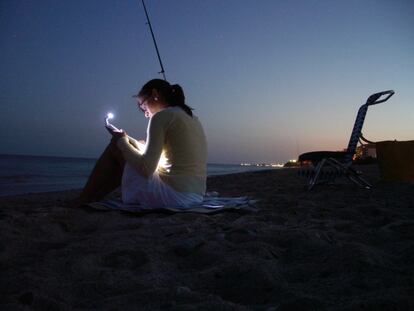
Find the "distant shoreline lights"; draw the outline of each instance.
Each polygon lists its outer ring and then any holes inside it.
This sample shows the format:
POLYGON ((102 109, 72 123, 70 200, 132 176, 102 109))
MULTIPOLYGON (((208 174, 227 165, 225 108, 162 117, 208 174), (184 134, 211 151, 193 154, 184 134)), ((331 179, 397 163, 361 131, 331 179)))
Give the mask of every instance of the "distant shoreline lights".
POLYGON ((283 164, 277 163, 248 163, 242 162, 244 163, 240 163, 240 166, 248 166, 265 167, 280 167, 278 168, 283 167, 283 164))

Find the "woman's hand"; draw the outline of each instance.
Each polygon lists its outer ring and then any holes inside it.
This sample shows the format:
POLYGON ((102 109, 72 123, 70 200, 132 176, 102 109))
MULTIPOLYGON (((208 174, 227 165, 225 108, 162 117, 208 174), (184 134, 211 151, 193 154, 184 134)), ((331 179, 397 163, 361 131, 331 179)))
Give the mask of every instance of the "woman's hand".
POLYGON ((111 133, 112 137, 111 142, 115 143, 116 144, 118 140, 124 137, 127 137, 127 133, 125 131, 121 130, 122 131, 117 132, 119 131, 112 131, 111 133))

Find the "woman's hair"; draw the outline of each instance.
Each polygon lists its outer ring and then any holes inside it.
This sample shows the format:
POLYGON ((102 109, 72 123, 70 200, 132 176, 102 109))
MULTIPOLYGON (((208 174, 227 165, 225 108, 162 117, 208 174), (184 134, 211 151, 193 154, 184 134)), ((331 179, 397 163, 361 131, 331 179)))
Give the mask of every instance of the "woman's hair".
POLYGON ((177 84, 172 85, 168 82, 164 80, 160 79, 152 79, 143 86, 137 96, 148 96, 148 97, 152 96, 152 90, 154 89, 158 91, 158 92, 169 106, 177 106, 182 108, 188 115, 193 116, 192 111, 194 109, 185 104, 185 98, 183 90, 181 86, 177 84))

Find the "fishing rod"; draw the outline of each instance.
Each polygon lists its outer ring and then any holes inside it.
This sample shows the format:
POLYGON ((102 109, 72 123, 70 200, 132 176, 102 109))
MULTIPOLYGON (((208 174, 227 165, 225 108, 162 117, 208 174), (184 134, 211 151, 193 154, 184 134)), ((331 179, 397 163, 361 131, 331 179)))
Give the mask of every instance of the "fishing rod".
POLYGON ((144 8, 145 14, 147 19, 147 23, 149 27, 152 37, 153 41, 156 51, 158 59, 160 64, 161 70, 159 73, 163 75, 164 80, 166 80, 166 77, 164 68, 162 62, 157 44, 154 33, 152 27, 147 10, 145 5, 144 0, 142 0, 142 4, 144 8))

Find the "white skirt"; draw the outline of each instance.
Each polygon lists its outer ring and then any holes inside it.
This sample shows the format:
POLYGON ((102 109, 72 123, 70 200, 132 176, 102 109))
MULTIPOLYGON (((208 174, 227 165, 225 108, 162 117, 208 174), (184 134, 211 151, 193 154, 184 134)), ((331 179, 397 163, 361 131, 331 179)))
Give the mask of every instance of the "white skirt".
POLYGON ((162 180, 157 171, 151 176, 147 178, 142 176, 132 167, 126 162, 124 169, 122 179, 122 199, 125 204, 139 204, 143 206, 152 208, 171 207, 180 207, 185 208, 203 201, 203 196, 199 194, 178 192, 164 182, 162 180))

